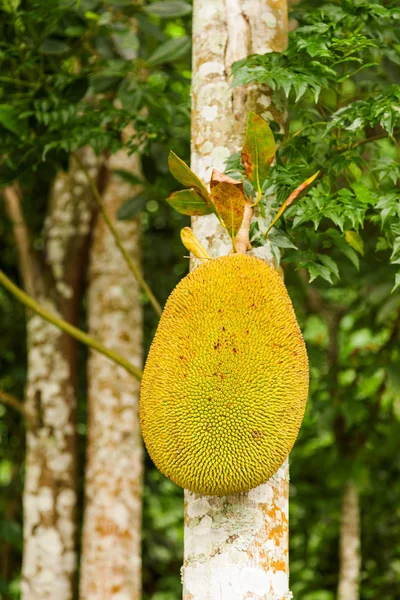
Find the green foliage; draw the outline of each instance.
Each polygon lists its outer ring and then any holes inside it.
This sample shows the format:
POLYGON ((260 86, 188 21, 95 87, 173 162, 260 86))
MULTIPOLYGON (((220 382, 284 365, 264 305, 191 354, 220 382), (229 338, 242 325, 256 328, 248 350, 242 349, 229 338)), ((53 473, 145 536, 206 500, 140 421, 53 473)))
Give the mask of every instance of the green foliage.
POLYGON ((171 137, 177 140, 187 137, 188 109, 188 80, 185 70, 190 47, 186 22, 182 21, 170 29, 159 18, 180 14, 185 15, 190 7, 184 2, 156 3, 142 8, 141 3, 114 1, 102 2, 95 0, 54 0, 50 12, 47 0, 28 0, 0 6, 0 35, 2 42, 0 69, 5 75, 0 77, 0 141, 3 159, 0 168, 0 186, 40 168, 42 162, 65 165, 67 154, 87 144, 91 145, 97 152, 114 152, 124 145, 131 150, 151 151, 153 145, 171 137), (133 128, 131 138, 122 142, 121 133, 128 125, 133 128), (138 23, 137 31, 132 30, 132 19, 135 15, 138 23))
MULTIPOLYGON (((269 208, 271 195, 276 193, 276 206, 281 206, 290 191, 299 186, 304 177, 319 169, 324 176, 305 199, 292 205, 278 225, 298 249, 286 247, 284 258, 308 269, 311 280, 320 276, 328 281, 337 281, 339 274, 338 266, 326 251, 336 247, 357 267, 360 260, 353 250, 360 252, 362 247, 360 230, 365 229, 377 239, 376 252, 391 251, 390 261, 394 266, 400 263, 399 215, 400 207, 397 183, 399 176, 399 155, 396 138, 400 124, 400 87, 397 82, 400 74, 400 28, 392 25, 400 22, 400 10, 397 3, 352 2, 345 0, 329 3, 302 3, 293 11, 299 27, 291 34, 287 52, 254 55, 235 64, 233 68, 234 86, 255 82, 268 84, 278 96, 284 93, 290 100, 289 131, 287 135, 277 134, 279 145, 274 166, 264 186, 264 208, 269 208)), ((400 283, 400 275, 393 266, 392 275, 395 290, 400 283)), ((280 261, 281 249, 274 247, 275 258, 280 261)), ((263 243, 262 231, 256 237, 256 244, 263 243)))
POLYGON ((336 595, 338 560, 338 542, 341 494, 346 479, 353 478, 361 494, 362 569, 361 600, 395 600, 400 579, 397 568, 400 557, 398 508, 400 463, 396 445, 400 434, 399 385, 394 373, 399 367, 399 336, 400 292, 391 293, 391 268, 375 251, 375 239, 367 235, 364 245, 365 259, 361 259, 359 275, 355 279, 350 264, 339 250, 332 248, 330 255, 339 265, 342 277, 333 287, 320 278, 309 285, 305 271, 285 270, 285 280, 294 302, 307 345, 310 362, 311 386, 307 410, 298 440, 291 454, 291 537, 291 590, 301 599, 313 593, 336 595))
MULTIPOLYGON (((67 169, 71 152, 86 144, 108 155, 124 146, 142 153, 143 179, 139 180, 124 170, 116 175, 143 190, 122 207, 119 216, 126 219, 140 214, 142 233, 142 264, 146 279, 163 302, 187 269, 178 233, 189 219, 170 210, 163 200, 174 190, 174 180, 168 173, 167 160, 170 146, 183 156, 189 155, 189 50, 187 36, 190 26, 188 4, 183 2, 148 3, 119 0, 54 0, 51 5, 45 0, 0 1, 0 156, 0 186, 17 179, 23 191, 23 210, 33 235, 34 248, 40 252, 42 248, 41 232, 49 191, 57 167, 67 169), (176 41, 175 54, 164 52, 163 61, 149 65, 150 57, 170 40, 176 41), (135 133, 126 141, 121 134, 128 124, 135 133), (177 59, 176 47, 183 38, 183 51, 177 59), (172 21, 171 8, 182 15, 172 21), (132 28, 132 16, 137 22, 137 31, 132 28)), ((0 403, 0 597, 9 600, 18 599, 21 562, 21 506, 25 433, 23 421, 18 413, 0 403)), ((156 479, 150 468, 146 472, 145 517, 144 597, 153 600, 157 597, 175 598, 180 585, 181 540, 175 533, 175 522, 182 524, 182 506, 178 499, 156 479), (155 506, 149 499, 153 493, 166 494, 155 506), (162 539, 172 540, 160 561, 162 539), (175 504, 176 521, 164 517, 175 504), (152 544, 153 533, 158 543, 152 544)), ((25 311, 0 290, 0 388, 23 398, 26 373, 25 330, 25 311)), ((80 346, 77 431, 80 435, 80 501, 77 511, 82 512, 87 412, 85 371, 86 353, 80 346)), ((17 256, 10 223, 4 212, 0 196, 0 245, 1 267, 18 282, 17 256)), ((147 299, 143 297, 145 352, 148 348, 157 323, 147 299)), ((81 314, 81 328, 87 327, 81 314)))

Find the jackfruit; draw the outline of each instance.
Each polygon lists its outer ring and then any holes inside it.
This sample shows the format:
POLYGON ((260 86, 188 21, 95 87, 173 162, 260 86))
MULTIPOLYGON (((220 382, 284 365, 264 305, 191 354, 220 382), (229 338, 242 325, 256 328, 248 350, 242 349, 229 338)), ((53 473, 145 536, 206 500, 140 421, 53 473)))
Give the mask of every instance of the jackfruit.
POLYGON ((259 258, 235 254, 207 261, 181 280, 168 299, 146 361, 141 389, 140 416, 143 438, 150 456, 159 470, 178 485, 201 494, 224 495, 246 491, 267 481, 283 463, 294 444, 304 413, 308 390, 308 360, 304 342, 285 286, 277 272, 259 258))

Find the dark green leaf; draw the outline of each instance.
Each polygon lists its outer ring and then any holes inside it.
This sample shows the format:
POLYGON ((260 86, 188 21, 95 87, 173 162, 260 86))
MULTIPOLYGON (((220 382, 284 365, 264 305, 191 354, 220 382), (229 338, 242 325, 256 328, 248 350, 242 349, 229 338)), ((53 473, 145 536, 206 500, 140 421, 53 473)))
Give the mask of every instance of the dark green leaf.
POLYGON ((20 136, 24 133, 25 127, 24 122, 19 119, 19 111, 12 106, 7 104, 0 104, 0 124, 7 129, 13 133, 20 136))
POLYGON ((391 291, 393 293, 396 289, 400 287, 400 272, 398 272, 395 277, 395 283, 391 291))
POLYGON ((49 55, 57 55, 66 53, 70 50, 69 46, 63 41, 59 40, 55 38, 48 38, 43 41, 39 48, 41 53, 49 55))
POLYGON ((132 185, 145 184, 145 180, 135 174, 128 171, 119 169, 116 169, 112 171, 112 172, 122 178, 123 180, 132 185))
POLYGON ((280 248, 288 248, 297 249, 297 247, 284 232, 279 230, 275 229, 270 232, 268 238, 270 242, 274 244, 280 248))
POLYGON ((143 90, 128 78, 125 78, 121 83, 118 88, 117 96, 120 101, 122 106, 127 112, 131 113, 135 113, 138 109, 143 98, 143 90))
POLYGON ((203 198, 192 189, 185 190, 181 190, 173 193, 167 198, 167 202, 179 213, 192 216, 200 216, 212 213, 213 211, 203 198))
POLYGON ((121 79, 122 78, 112 75, 96 75, 90 78, 90 83, 91 87, 95 93, 103 93, 110 90, 115 89, 118 85, 121 79))
POLYGON ((154 14, 160 17, 165 18, 175 18, 185 16, 191 13, 192 9, 191 5, 186 2, 180 1, 167 1, 163 2, 156 2, 149 4, 142 9, 149 14, 154 14))
POLYGON ((174 61, 181 58, 189 52, 191 46, 191 42, 189 36, 184 36, 182 37, 168 40, 159 46, 151 55, 147 61, 149 65, 153 66, 160 65, 164 63, 174 61))
POLYGON ((141 195, 131 197, 122 205, 118 211, 117 216, 118 220, 128 220, 134 218, 137 214, 143 210, 147 202, 148 198, 146 194, 139 194, 141 195))
POLYGON ((82 78, 77 78, 64 89, 63 94, 64 98, 68 100, 69 102, 76 103, 84 97, 87 91, 89 84, 89 80, 85 77, 80 77, 82 78))
POLYGON ((194 189, 205 201, 212 209, 212 203, 206 188, 202 182, 191 170, 187 164, 172 151, 170 151, 168 158, 168 165, 171 173, 175 179, 186 187, 194 189))

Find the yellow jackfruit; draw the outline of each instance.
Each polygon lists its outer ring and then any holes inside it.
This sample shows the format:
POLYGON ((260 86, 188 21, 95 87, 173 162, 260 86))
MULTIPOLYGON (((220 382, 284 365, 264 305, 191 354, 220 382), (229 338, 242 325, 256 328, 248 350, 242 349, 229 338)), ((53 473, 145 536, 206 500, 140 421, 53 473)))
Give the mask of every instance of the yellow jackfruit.
POLYGON ((308 361, 304 342, 285 286, 277 272, 258 258, 235 254, 207 261, 180 281, 167 301, 145 365, 140 402, 140 419, 144 441, 151 458, 160 471, 180 486, 202 494, 223 495, 246 491, 268 480, 279 468, 291 450, 303 418, 308 391, 308 361))

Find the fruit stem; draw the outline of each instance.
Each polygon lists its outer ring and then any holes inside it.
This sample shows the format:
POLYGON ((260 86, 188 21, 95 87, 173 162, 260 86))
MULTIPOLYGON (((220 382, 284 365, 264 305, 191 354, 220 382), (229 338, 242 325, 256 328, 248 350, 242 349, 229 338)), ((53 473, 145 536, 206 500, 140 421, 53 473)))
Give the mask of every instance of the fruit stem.
POLYGON ((239 254, 246 254, 247 250, 251 249, 250 238, 249 240, 250 229, 250 225, 253 214, 253 207, 250 202, 246 202, 244 210, 243 220, 235 241, 236 251, 239 254))

